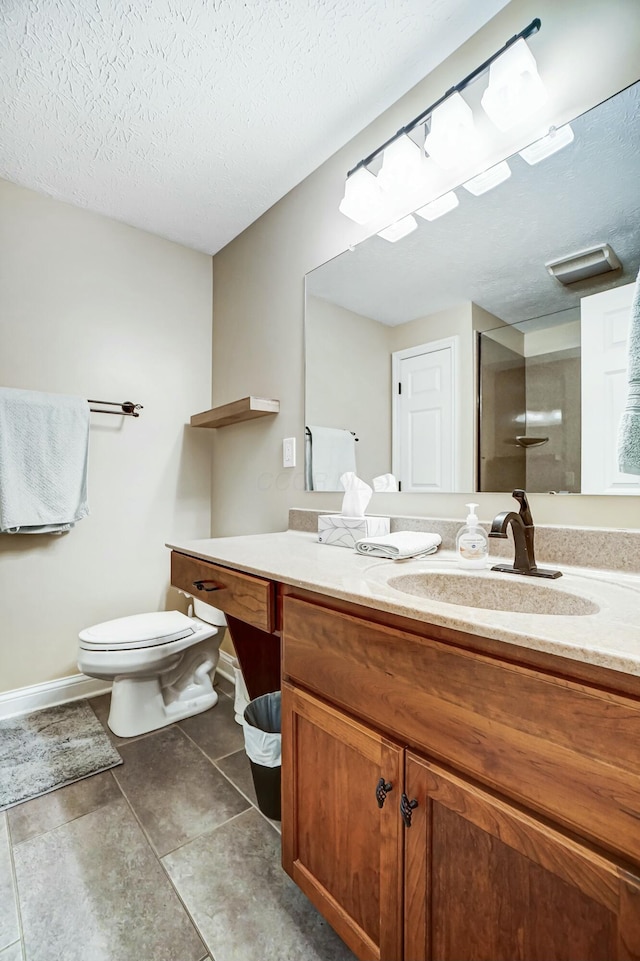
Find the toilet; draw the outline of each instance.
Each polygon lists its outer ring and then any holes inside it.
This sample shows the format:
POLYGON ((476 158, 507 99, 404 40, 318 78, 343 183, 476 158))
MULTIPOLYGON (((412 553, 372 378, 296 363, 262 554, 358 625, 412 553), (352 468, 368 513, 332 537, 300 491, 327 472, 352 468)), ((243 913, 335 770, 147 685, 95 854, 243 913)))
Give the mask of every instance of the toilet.
POLYGON ((88 676, 113 681, 108 727, 118 736, 129 737, 140 735, 204 711, 216 704, 219 697, 212 684, 219 657, 219 647, 223 636, 219 628, 227 624, 223 613, 194 597, 192 617, 177 611, 170 611, 141 614, 110 620, 82 630, 79 635, 78 668, 88 676))

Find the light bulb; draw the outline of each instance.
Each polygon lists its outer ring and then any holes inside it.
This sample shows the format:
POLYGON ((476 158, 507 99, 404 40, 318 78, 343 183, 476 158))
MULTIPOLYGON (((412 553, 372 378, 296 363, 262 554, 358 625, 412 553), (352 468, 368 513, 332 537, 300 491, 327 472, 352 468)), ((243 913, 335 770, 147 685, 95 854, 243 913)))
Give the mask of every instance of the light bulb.
POLYGON ((504 132, 529 116, 547 99, 547 91, 538 73, 535 59, 525 40, 521 38, 510 46, 489 67, 489 84, 481 99, 483 109, 497 128, 504 132))
POLYGON ((408 136, 403 134, 391 143, 384 149, 382 165, 377 177, 380 187, 394 201, 399 204, 405 203, 411 206, 411 201, 419 202, 429 190, 430 182, 428 167, 422 150, 408 136))
POLYGON ((394 243, 407 235, 417 228, 417 223, 414 217, 410 215, 403 218, 385 229, 378 232, 378 236, 390 242, 394 243))
POLYGON ((465 165, 478 150, 478 139, 471 109, 459 93, 455 92, 432 112, 430 130, 425 140, 425 150, 439 166, 445 169, 452 169, 465 165))
POLYGON ((569 123, 557 129, 552 127, 548 135, 533 143, 520 152, 520 156, 530 165, 534 165, 552 155, 571 143, 574 139, 574 133, 569 123))
POLYGON ((508 162, 504 161, 497 164, 466 182, 462 186, 468 191, 476 196, 478 196, 492 189, 507 180, 511 175, 511 171, 508 162))
POLYGON ((366 224, 382 213, 384 206, 381 189, 376 177, 364 166, 358 169, 346 179, 344 196, 339 206, 339 210, 346 216, 358 224, 366 224))
POLYGON ((454 209, 460 204, 457 196, 454 191, 450 191, 434 201, 415 211, 420 216, 429 221, 433 221, 454 209))

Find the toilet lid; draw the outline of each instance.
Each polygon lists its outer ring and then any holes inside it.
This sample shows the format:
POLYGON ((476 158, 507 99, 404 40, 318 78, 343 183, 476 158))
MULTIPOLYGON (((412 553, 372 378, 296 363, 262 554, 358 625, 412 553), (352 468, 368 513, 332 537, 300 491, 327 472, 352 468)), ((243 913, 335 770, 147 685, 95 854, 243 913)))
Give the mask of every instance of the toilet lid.
POLYGON ((164 644, 187 637, 195 632, 193 621, 179 611, 168 611, 135 615, 107 621, 80 631, 79 638, 82 647, 93 649, 119 648, 124 649, 140 648, 164 644))

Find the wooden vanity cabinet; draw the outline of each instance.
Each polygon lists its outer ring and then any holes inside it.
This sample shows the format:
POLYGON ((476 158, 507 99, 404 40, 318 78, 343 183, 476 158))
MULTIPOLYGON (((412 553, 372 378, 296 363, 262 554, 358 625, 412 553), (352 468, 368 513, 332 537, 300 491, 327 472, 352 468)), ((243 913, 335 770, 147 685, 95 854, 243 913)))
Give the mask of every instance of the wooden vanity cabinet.
POLYGON ((394 628, 390 616, 340 610, 340 602, 312 603, 290 591, 283 604, 283 865, 359 958, 399 961, 614 961, 640 959, 640 784, 640 706, 638 698, 479 654, 420 634, 394 628), (380 781, 390 789, 379 808, 376 789, 380 781))
POLYGON ((227 568, 209 561, 172 551, 171 558, 171 584, 181 589, 240 621, 267 633, 273 632, 275 628, 275 585, 266 579, 227 568))
POLYGON ((411 827, 405 830, 404 957, 409 961, 579 961, 619 961, 640 957, 640 880, 603 855, 556 830, 512 804, 409 752, 406 757, 406 796, 418 802, 412 813, 411 827))
POLYGON ((402 956, 402 833, 396 807, 403 775, 403 751, 400 746, 303 691, 284 682, 282 692, 283 744, 282 784, 283 798, 283 865, 289 874, 329 921, 360 959, 398 961, 402 956))
POLYGON ((279 688, 282 631, 283 756, 282 839, 284 868, 361 960, 393 961, 640 961, 640 679, 396 616, 283 585, 175 551, 172 555, 172 583, 224 611, 251 698, 279 688))

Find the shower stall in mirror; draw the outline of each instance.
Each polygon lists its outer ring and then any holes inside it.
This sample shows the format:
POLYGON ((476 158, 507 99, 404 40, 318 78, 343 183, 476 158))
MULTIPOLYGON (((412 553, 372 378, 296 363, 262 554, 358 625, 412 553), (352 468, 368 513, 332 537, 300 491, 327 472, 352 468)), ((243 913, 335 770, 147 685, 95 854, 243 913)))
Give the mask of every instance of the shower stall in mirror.
POLYGON ((502 327, 479 334, 478 356, 479 377, 477 488, 480 492, 520 488, 538 492, 577 493, 581 491, 581 364, 579 312, 570 309, 554 316, 502 327))

